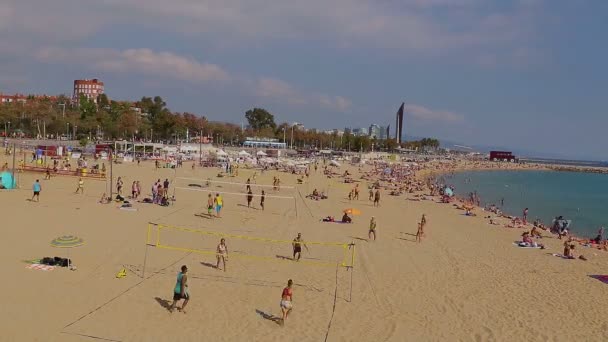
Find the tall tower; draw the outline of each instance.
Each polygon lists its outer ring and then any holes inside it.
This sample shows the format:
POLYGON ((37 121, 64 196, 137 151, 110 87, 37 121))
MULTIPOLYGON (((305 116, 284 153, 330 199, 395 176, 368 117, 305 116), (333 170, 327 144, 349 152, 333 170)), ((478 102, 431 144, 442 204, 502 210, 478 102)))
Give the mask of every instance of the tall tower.
POLYGON ((395 137, 398 144, 402 143, 402 134, 404 111, 404 103, 402 103, 397 113, 396 114, 396 125, 395 129, 396 135, 395 137))

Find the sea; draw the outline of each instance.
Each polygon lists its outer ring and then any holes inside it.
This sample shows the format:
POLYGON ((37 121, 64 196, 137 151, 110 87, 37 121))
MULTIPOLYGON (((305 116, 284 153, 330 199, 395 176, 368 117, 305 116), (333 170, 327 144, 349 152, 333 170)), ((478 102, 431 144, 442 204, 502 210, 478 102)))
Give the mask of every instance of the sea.
POLYGON ((455 194, 460 197, 467 198, 469 193, 476 191, 480 197, 482 205, 496 204, 505 213, 516 216, 521 216, 525 208, 529 208, 528 221, 539 219, 546 224, 550 224, 556 216, 563 216, 566 220, 571 220, 570 231, 580 237, 595 237, 600 226, 608 227, 608 174, 582 173, 576 172, 534 171, 527 170, 515 171, 494 170, 496 171, 476 171, 462 172, 443 176, 446 183, 455 187, 455 194))

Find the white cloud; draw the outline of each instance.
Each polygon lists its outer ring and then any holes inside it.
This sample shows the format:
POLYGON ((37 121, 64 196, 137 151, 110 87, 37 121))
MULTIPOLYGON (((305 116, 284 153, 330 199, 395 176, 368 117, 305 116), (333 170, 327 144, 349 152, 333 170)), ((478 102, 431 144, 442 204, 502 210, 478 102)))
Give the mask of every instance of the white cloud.
POLYGON ((292 105, 310 105, 323 107, 329 109, 343 112, 349 109, 352 103, 349 99, 341 96, 333 96, 322 94, 308 93, 298 90, 288 83, 281 80, 270 78, 260 78, 255 85, 255 94, 260 97, 279 100, 292 105))
POLYGON ((342 111, 346 110, 351 106, 351 101, 341 96, 320 95, 299 90, 287 82, 279 79, 264 77, 253 79, 232 74, 218 65, 209 63, 202 63, 193 58, 181 56, 170 52, 156 52, 150 49, 131 49, 123 50, 92 48, 82 48, 70 49, 47 47, 38 50, 35 54, 37 60, 46 63, 63 63, 78 64, 93 70, 96 74, 100 72, 121 73, 138 73, 145 76, 165 78, 196 83, 206 83, 213 82, 232 83, 233 87, 240 87, 258 97, 292 105, 308 105, 342 111))
POLYGON ((97 71, 114 72, 135 72, 151 76, 169 77, 178 80, 198 82, 219 81, 228 81, 232 77, 217 64, 201 63, 192 58, 180 56, 170 52, 155 52, 149 49, 128 49, 123 51, 111 49, 89 49, 85 48, 75 49, 45 48, 38 51, 37 58, 44 62, 62 62, 81 63, 97 71))
MULTIPOLYGON (((51 2, 42 0, 6 0, 0 7, 0 28, 10 28, 16 39, 25 35, 30 39, 37 35, 48 43, 81 39, 118 25, 122 28, 135 27, 184 34, 183 38, 197 43, 201 38, 213 46, 230 46, 238 48, 244 43, 266 42, 270 40, 291 40, 320 41, 343 47, 364 47, 396 49, 406 52, 408 56, 425 55, 449 55, 454 58, 454 52, 475 57, 478 53, 510 46, 514 48, 528 47, 538 24, 537 17, 542 10, 539 0, 522 0, 492 11, 484 0, 410 0, 390 1, 364 0, 319 0, 297 1, 271 0, 174 0, 168 2, 164 0, 55 0, 51 2)), ((0 33, 0 38, 11 38, 7 32, 0 33)))
POLYGON ((416 121, 425 122, 436 122, 451 123, 460 122, 464 120, 464 116, 455 113, 450 111, 440 110, 436 110, 430 109, 419 105, 411 104, 404 107, 406 117, 407 117, 416 121))

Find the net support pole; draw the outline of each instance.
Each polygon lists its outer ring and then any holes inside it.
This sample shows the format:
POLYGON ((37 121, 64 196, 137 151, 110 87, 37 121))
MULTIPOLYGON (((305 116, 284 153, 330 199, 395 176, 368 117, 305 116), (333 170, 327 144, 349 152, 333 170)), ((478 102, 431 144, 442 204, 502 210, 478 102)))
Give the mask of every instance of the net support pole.
MULTIPOLYGON (((149 245, 150 244, 146 243, 145 248, 144 258, 142 270, 142 279, 145 279, 145 274, 147 262, 147 258, 149 245)), ((352 284, 352 281, 351 282, 352 284)))
POLYGON ((15 187, 16 180, 15 176, 15 172, 16 154, 16 145, 17 144, 13 143, 13 150, 12 152, 13 156, 12 177, 13 184, 12 185, 14 189, 15 187))
POLYGON ((297 199, 294 195, 294 201, 295 213, 297 219, 298 217, 298 210, 297 203, 297 199))

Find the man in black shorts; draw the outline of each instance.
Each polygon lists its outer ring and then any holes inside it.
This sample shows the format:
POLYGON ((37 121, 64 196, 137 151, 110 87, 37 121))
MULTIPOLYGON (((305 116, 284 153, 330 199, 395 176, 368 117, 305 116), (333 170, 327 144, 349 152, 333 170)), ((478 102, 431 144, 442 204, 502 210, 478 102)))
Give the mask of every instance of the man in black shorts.
POLYGON ((301 254, 302 248, 301 250, 302 245, 304 245, 308 252, 308 248, 301 237, 301 233, 298 233, 297 237, 293 240, 292 244, 293 248, 293 260, 299 261, 301 256, 301 254), (297 255, 297 260, 296 257, 296 253, 297 255))

